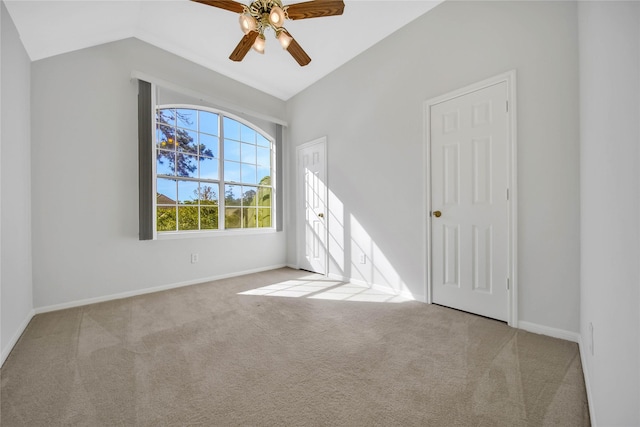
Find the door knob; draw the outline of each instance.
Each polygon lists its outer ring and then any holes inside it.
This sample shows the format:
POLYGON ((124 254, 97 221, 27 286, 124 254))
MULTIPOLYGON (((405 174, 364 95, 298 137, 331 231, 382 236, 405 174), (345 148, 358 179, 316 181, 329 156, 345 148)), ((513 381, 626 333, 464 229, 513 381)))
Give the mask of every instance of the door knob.
POLYGON ((437 218, 441 217, 441 215, 442 215, 440 211, 435 211, 433 212, 433 216, 435 216, 437 218))
POLYGON ((318 217, 323 218, 324 218, 324 214, 323 213, 319 213, 318 216, 318 217))

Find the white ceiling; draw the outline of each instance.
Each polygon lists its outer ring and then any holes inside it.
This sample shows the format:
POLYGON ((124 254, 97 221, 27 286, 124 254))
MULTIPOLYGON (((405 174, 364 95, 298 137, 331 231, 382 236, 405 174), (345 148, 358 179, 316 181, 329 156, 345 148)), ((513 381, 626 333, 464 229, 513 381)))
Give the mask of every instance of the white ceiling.
MULTIPOLYGON (((184 0, 124 0, 120 1, 90 0, 63 1, 57 0, 4 0, 28 54, 33 61, 84 48, 131 37, 137 38, 284 100, 288 99, 408 23, 437 5, 443 0, 390 1, 346 0, 344 15, 286 22, 286 27, 313 60, 307 67, 300 67, 286 51, 282 50, 272 34, 267 35, 267 47, 264 56, 251 50, 241 63, 233 62, 228 57, 242 37, 236 13, 184 0)), ((300 2, 284 0, 285 5, 300 2)))

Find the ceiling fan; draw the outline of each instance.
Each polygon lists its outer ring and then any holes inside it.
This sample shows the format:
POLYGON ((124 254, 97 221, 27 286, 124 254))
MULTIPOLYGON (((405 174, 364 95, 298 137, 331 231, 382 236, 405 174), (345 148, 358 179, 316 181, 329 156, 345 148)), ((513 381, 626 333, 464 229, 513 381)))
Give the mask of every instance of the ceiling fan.
POLYGON ((341 0, 319 0, 302 2, 284 6, 281 0, 255 0, 248 6, 232 0, 191 0, 195 2, 235 12, 240 14, 240 27, 245 34, 229 58, 234 61, 241 61, 252 47, 259 53, 264 54, 266 40, 264 34, 266 29, 272 29, 281 46, 290 53, 300 66, 304 66, 310 63, 311 59, 291 35, 283 26, 285 19, 295 20, 319 17, 342 15, 345 3, 341 0))

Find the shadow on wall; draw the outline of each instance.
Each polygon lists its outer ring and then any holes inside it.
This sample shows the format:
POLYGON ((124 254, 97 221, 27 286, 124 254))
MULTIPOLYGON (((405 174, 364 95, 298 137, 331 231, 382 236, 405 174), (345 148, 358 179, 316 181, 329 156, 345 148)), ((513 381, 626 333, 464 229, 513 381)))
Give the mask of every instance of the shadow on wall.
POLYGON ((319 252, 314 246, 322 245, 321 251, 325 250, 328 254, 329 270, 329 278, 364 286, 412 300, 422 298, 413 295, 409 288, 389 259, 367 230, 353 213, 346 209, 341 200, 313 173, 304 173, 305 177, 312 176, 315 182, 311 185, 306 184, 305 203, 308 210, 313 206, 319 211, 327 212, 328 242, 321 234, 309 221, 305 221, 305 240, 306 254, 319 252), (323 202, 326 193, 328 202, 323 202))

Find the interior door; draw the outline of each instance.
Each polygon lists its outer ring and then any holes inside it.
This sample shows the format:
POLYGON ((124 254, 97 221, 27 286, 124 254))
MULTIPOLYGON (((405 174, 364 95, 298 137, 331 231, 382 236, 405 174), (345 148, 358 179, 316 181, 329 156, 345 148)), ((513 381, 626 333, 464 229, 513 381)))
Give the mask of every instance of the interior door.
POLYGON ((326 217, 328 212, 327 205, 326 164, 326 142, 324 138, 304 145, 298 148, 298 175, 297 179, 300 189, 299 194, 302 201, 302 205, 300 213, 302 228, 299 233, 302 239, 298 248, 304 248, 304 253, 298 259, 299 268, 327 275, 327 240, 326 217))
POLYGON ((507 82, 503 82, 430 106, 431 172, 431 267, 432 299, 435 303, 505 321, 508 321, 509 307, 508 274, 509 270, 508 177, 508 125, 507 82))

